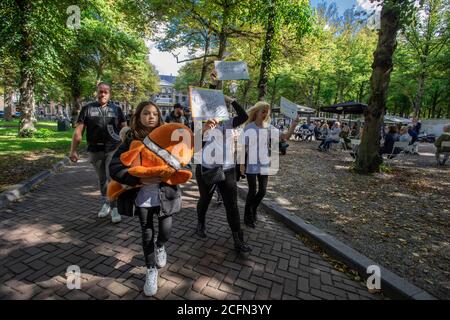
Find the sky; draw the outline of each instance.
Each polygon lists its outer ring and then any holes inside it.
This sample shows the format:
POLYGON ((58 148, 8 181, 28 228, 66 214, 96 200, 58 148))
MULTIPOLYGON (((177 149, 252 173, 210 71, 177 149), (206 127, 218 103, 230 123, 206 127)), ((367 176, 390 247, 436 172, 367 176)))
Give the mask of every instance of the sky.
MULTIPOLYGON (((184 63, 178 64, 173 56, 170 52, 162 52, 155 48, 153 43, 149 41, 148 45, 150 49, 150 61, 156 68, 159 74, 164 75, 178 75, 178 70, 182 67, 184 63)), ((350 8, 355 5, 364 9, 370 8, 370 0, 336 0, 334 1, 337 5, 341 15, 345 10, 350 8)), ((187 48, 182 48, 176 53, 180 53, 179 60, 187 57, 187 48)), ((312 6, 314 7, 324 0, 310 0, 312 6)), ((326 1, 329 3, 334 2, 331 0, 326 1)))

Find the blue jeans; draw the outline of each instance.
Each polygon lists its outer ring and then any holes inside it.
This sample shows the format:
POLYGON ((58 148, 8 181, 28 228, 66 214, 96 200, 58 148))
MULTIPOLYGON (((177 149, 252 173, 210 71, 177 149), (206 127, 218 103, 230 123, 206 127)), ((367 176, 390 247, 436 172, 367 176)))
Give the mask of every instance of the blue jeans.
POLYGON ((340 141, 336 141, 332 139, 326 138, 328 139, 323 140, 319 147, 323 147, 324 150, 328 150, 329 149, 331 144, 333 143, 337 143, 340 141))

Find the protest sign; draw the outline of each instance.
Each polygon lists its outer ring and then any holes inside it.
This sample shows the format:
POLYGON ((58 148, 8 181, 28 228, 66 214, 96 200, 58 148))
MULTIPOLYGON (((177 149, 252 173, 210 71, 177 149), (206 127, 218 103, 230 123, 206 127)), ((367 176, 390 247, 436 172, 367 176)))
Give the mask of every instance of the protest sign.
POLYGON ((292 119, 296 119, 298 114, 298 105, 288 100, 283 97, 281 97, 280 105, 280 109, 281 113, 292 119))
POLYGON ((248 80, 249 78, 248 68, 246 62, 243 61, 235 62, 215 61, 215 67, 217 74, 217 80, 248 80))
POLYGON ((221 120, 227 120, 229 116, 225 101, 223 92, 221 90, 217 90, 207 89, 195 87, 189 87, 189 99, 192 116, 192 118, 196 119, 205 120, 214 118, 218 118, 221 120))

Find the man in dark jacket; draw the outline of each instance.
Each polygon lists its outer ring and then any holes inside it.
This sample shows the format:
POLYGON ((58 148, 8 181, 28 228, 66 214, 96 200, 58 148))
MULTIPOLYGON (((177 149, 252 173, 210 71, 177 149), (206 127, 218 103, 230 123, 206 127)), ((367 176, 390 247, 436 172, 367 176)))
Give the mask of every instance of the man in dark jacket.
POLYGON ((76 127, 73 135, 70 156, 71 161, 77 162, 79 158, 77 151, 78 146, 82 140, 82 136, 85 129, 88 147, 89 160, 94 167, 98 176, 100 189, 104 204, 98 214, 98 218, 106 217, 111 213, 111 220, 114 224, 120 222, 121 218, 114 202, 109 203, 106 197, 107 185, 110 179, 109 170, 109 166, 115 149, 120 143, 120 138, 118 134, 121 128, 126 127, 127 123, 122 109, 118 106, 109 101, 111 88, 109 84, 103 83, 97 84, 97 101, 89 104, 83 107, 78 118, 76 127))
POLYGON ((174 106, 174 110, 168 115, 167 116, 165 120, 166 123, 181 123, 189 127, 187 119, 184 116, 184 109, 182 105, 178 103, 177 102, 174 106))

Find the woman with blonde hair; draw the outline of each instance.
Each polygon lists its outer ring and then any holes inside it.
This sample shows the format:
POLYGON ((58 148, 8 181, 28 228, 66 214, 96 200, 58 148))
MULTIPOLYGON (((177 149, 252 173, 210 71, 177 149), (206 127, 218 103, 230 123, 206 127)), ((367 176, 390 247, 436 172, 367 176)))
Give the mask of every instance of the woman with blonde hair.
MULTIPOLYGON (((257 209, 265 195, 268 181, 269 169, 270 165, 268 161, 264 161, 262 157, 268 160, 270 155, 271 130, 278 130, 270 124, 270 104, 263 101, 259 101, 247 111, 248 119, 245 124, 244 131, 246 154, 246 167, 245 171, 249 187, 245 205, 244 222, 248 227, 255 228, 255 224, 257 219, 257 209), (258 192, 255 184, 258 179, 258 192), (262 150, 259 148, 265 148, 262 150)), ((292 123, 288 132, 280 134, 280 141, 287 141, 293 133, 299 121, 298 116, 292 123)))

